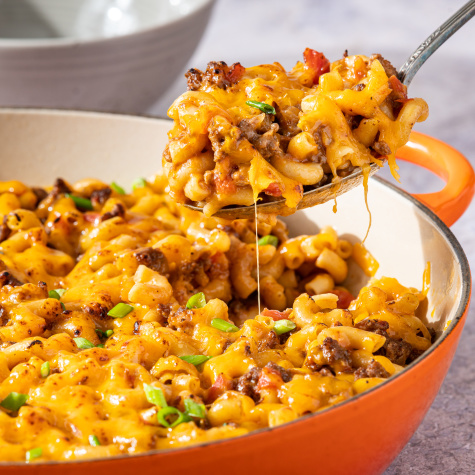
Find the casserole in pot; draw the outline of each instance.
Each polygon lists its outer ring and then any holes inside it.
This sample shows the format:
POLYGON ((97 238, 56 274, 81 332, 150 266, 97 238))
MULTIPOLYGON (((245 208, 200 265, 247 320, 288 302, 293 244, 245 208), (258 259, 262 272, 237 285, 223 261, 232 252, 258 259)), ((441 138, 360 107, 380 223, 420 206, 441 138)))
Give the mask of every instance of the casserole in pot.
MULTIPOLYGON (((380 473, 392 460, 414 432, 434 398, 448 368, 461 332, 470 294, 470 279, 467 261, 455 238, 439 218, 417 200, 379 180, 370 180, 369 203, 373 221, 366 245, 380 263, 379 275, 393 276, 408 286, 420 287, 427 262, 431 263, 431 278, 425 322, 438 333, 438 340, 424 355, 398 375, 376 388, 337 406, 274 429, 263 430, 231 440, 167 452, 68 464, 67 470, 71 473, 92 469, 102 473, 130 473, 139 469, 145 473, 153 473, 158 465, 165 473, 184 473, 193 469, 205 469, 210 473, 220 473, 224 466, 229 473, 240 473, 243 469, 268 473, 290 473, 298 459, 300 469, 319 470, 323 473, 380 473)), ((92 176, 129 185, 136 176, 157 172, 160 152, 165 144, 169 121, 86 113, 5 110, 0 115, 1 162, 0 180, 19 178, 26 183, 44 185, 50 183, 52 177, 63 176, 71 180, 92 176)), ((430 163, 437 172, 449 175, 449 184, 443 192, 423 199, 436 208, 447 223, 456 218, 468 204, 473 193, 473 173, 462 157, 449 147, 415 133, 413 139, 400 154, 413 161, 430 163), (444 161, 449 158, 458 165, 449 168, 444 161)), ((287 219, 290 232, 296 234, 317 232, 319 226, 330 225, 349 240, 364 238, 368 225, 362 189, 357 189, 338 199, 338 214, 332 212, 333 203, 301 212, 287 219)), ((62 464, 52 463, 29 466, 14 464, 2 466, 2 473, 24 472, 49 473, 66 469, 62 464)), ((355 269, 351 269, 349 284, 354 291, 364 283, 364 277, 355 269)))

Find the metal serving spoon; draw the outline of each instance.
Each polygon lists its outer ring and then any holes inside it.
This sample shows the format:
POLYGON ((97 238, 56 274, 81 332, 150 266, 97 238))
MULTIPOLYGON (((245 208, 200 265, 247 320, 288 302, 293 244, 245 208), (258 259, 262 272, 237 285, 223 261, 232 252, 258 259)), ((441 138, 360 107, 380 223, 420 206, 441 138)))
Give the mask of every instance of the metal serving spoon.
MULTIPOLYGON (((475 15, 475 0, 470 0, 427 38, 412 54, 398 72, 398 78, 404 85, 408 86, 419 69, 434 52, 449 38, 475 15)), ((360 168, 343 178, 337 183, 331 183, 304 193, 302 198, 296 209, 303 209, 327 202, 361 184, 364 178, 360 168)), ((214 216, 227 219, 246 218, 253 218, 255 214, 255 205, 249 206, 232 206, 220 209, 214 216)), ((259 213, 270 214, 287 215, 295 211, 286 206, 284 198, 283 199, 256 205, 259 213)), ((369 175, 373 175, 380 167, 373 163, 370 167, 369 175)), ((184 205, 193 210, 202 211, 203 208, 190 205, 184 205)))

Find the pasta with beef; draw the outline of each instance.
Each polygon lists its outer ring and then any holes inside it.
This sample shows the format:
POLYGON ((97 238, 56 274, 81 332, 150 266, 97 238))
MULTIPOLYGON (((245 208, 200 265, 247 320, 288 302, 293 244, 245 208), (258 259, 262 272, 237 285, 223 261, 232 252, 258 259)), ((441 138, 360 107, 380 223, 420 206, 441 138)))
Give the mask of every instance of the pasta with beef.
POLYGON ((0 460, 37 462, 97 458, 179 447, 242 435, 257 429, 276 426, 339 403, 386 380, 424 352, 431 345, 431 334, 415 313, 425 295, 390 278, 371 280, 355 299, 345 287, 348 261, 354 258, 373 276, 378 264, 360 244, 341 239, 333 228, 322 228, 318 234, 290 238, 282 221, 259 223, 256 249, 256 223, 249 220, 226 221, 191 211, 175 203, 164 191, 167 182, 160 176, 142 180, 130 194, 117 185, 88 179, 74 184, 58 179, 50 189, 30 188, 19 181, 0 182, 0 446, 0 460), (259 313, 257 295, 258 277, 263 307, 259 313), (256 250, 260 259, 260 270, 257 274, 256 250))
POLYGON ((304 53, 304 62, 298 62, 290 72, 277 63, 246 68, 238 63, 229 66, 222 62, 210 62, 205 72, 194 69, 187 71, 188 91, 175 100, 167 113, 174 122, 162 161, 168 177, 171 196, 178 202, 201 206, 208 217, 225 207, 232 205, 249 206, 258 201, 284 200, 289 212, 295 211, 305 191, 331 182, 335 183, 358 168, 366 174, 371 163, 381 166, 386 160, 397 178, 395 153, 408 139, 415 122, 425 120, 429 109, 423 99, 408 99, 406 88, 398 79, 394 67, 380 55, 366 56, 346 56, 330 64, 323 54, 307 48, 304 53))

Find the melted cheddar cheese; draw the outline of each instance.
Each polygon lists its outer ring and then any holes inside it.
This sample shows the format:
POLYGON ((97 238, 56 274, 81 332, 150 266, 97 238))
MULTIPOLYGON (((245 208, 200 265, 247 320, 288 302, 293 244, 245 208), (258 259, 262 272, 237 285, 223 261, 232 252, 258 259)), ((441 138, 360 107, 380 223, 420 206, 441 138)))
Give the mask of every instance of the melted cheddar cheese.
POLYGON ((356 258, 372 273, 375 265, 368 252, 339 237, 333 228, 324 228, 317 234, 289 238, 282 221, 271 224, 208 218, 177 205, 164 191, 167 182, 155 176, 129 194, 96 180, 85 180, 72 185, 58 179, 48 192, 16 182, 0 182, 0 301, 0 462, 19 461, 77 460, 166 449, 242 435, 259 428, 274 427, 345 400, 380 383, 403 368, 431 345, 431 334, 414 312, 425 295, 388 277, 368 283, 356 299, 344 288, 349 259, 356 258), (256 289, 259 283, 264 310, 258 312, 256 289), (254 253, 259 252, 259 278, 254 253))

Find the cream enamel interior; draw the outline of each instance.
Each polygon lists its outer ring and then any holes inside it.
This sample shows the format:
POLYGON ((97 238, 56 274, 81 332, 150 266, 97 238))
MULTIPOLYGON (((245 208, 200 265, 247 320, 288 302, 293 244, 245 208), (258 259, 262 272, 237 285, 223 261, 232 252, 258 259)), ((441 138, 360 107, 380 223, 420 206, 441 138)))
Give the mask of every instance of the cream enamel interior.
MULTIPOLYGON (((107 182, 114 181, 128 187, 136 177, 154 174, 160 167, 162 151, 166 142, 170 122, 165 120, 91 113, 32 110, 13 110, 5 109, 0 111, 0 180, 18 179, 32 185, 49 185, 59 176, 71 181, 89 177, 96 177, 107 182)), ((403 285, 421 288, 423 273, 427 263, 431 262, 431 281, 427 307, 422 309, 421 317, 440 333, 456 317, 463 290, 463 271, 455 250, 446 235, 439 231, 440 223, 436 223, 429 213, 402 194, 381 181, 370 179, 368 200, 373 222, 365 244, 380 264, 378 274, 397 278, 403 285)), ((333 212, 334 201, 301 211, 286 219, 292 235, 316 233, 320 226, 332 225, 340 234, 351 240, 362 240, 366 234, 369 218, 365 205, 363 187, 358 187, 337 199, 338 213, 333 212)), ((349 290, 357 291, 367 279, 355 265, 350 269, 349 290)))

